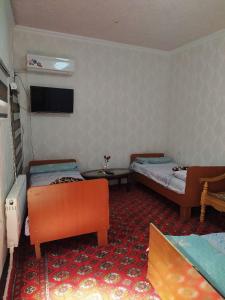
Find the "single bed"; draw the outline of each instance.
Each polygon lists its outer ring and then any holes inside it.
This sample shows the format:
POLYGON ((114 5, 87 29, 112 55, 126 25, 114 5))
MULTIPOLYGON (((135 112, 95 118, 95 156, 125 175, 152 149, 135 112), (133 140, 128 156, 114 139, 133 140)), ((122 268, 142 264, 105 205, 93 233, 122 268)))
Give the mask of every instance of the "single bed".
MULTIPOLYGON (((140 163, 138 168, 133 168, 134 171, 132 175, 135 181, 139 182, 150 188, 170 200, 174 202, 180 206, 180 218, 182 221, 186 221, 190 218, 191 214, 191 208, 200 206, 200 201, 201 197, 202 187, 200 180, 201 177, 217 176, 225 172, 225 166, 191 166, 187 168, 186 179, 185 181, 178 178, 174 176, 168 178, 168 172, 172 173, 172 168, 176 166, 176 163, 172 163, 165 167, 165 172, 166 176, 162 178, 161 174, 156 176, 150 176, 149 171, 144 170, 142 165, 140 163)), ((164 157, 164 153, 143 153, 139 154, 131 154, 131 166, 138 157, 164 157)), ((211 186, 213 191, 221 190, 223 183, 219 182, 211 186)))
POLYGON ((165 236, 152 224, 150 224, 150 231, 149 248, 148 263, 147 278, 157 291, 162 300, 167 300, 172 299, 176 300, 193 299, 212 299, 222 300, 225 295, 225 281, 224 277, 225 269, 225 235, 215 236, 215 234, 202 236, 197 235, 177 237, 169 236, 165 236))
POLYGON ((186 178, 182 179, 177 178, 174 174, 181 172, 188 172, 186 171, 174 171, 172 170, 178 166, 176 162, 161 163, 149 164, 151 163, 142 164, 138 162, 134 161, 131 166, 131 169, 136 172, 146 176, 146 177, 150 178, 161 185, 180 194, 184 194, 185 192, 185 184, 186 178))
POLYGON ((35 253, 37 258, 41 258, 40 244, 46 242, 84 234, 97 232, 98 246, 107 245, 107 232, 109 228, 109 198, 108 183, 106 179, 86 180, 82 180, 82 177, 77 169, 73 170, 56 170, 63 165, 77 162, 71 158, 67 160, 53 160, 31 161, 29 165, 28 181, 30 186, 27 192, 28 210, 30 238, 31 244, 35 245, 35 253), (54 166, 54 171, 36 171, 31 175, 35 166, 42 167, 54 166), (65 183, 60 183, 62 178, 65 183), (76 180, 73 182, 67 182, 70 181, 76 180))

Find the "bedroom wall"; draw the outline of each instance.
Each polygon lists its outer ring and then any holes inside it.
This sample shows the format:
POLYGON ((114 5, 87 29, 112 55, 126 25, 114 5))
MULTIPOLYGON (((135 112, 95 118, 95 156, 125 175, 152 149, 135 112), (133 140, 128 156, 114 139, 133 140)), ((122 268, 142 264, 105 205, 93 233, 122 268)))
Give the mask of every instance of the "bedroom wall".
MULTIPOLYGON (((6 254, 6 246, 5 223, 5 208, 4 210, 5 199, 12 185, 14 180, 13 155, 12 140, 10 122, 10 118, 2 119, 0 117, 0 277, 4 265, 6 254)), ((0 44, 0 56, 3 61, 10 71, 12 71, 12 61, 13 53, 12 49, 13 29, 14 25, 12 13, 10 5, 8 0, 0 0, 0 35, 1 39, 0 44)))
MULTIPOLYGON (((163 151, 166 146, 165 139, 167 127, 168 109, 169 58, 166 52, 136 47, 84 38, 77 38, 67 35, 53 33, 20 27, 15 27, 14 54, 15 68, 23 72, 25 63, 25 57, 28 52, 52 56, 59 56, 72 58, 75 62, 75 71, 73 76, 69 77, 48 74, 26 73, 20 73, 25 85, 28 90, 30 85, 39 85, 74 88, 75 92, 75 113, 69 116, 63 115, 55 115, 31 114, 31 133, 32 145, 35 159, 74 157, 78 158, 82 169, 98 168, 102 167, 104 154, 110 154, 112 158, 110 163, 112 167, 124 167, 128 166, 130 154, 137 151, 163 151)), ((29 102, 23 104, 29 107, 29 102)))
MULTIPOLYGON (((224 65, 225 61, 225 32, 216 33, 168 53, 85 38, 75 38, 68 35, 56 34, 49 32, 29 29, 22 27, 16 27, 14 44, 15 50, 15 67, 19 70, 24 72, 25 56, 27 52, 32 52, 49 55, 56 55, 74 58, 75 64, 75 74, 71 77, 64 77, 56 75, 30 73, 20 73, 25 85, 28 91, 30 84, 69 87, 75 88, 75 113, 70 116, 31 115, 24 112, 24 129, 27 134, 27 146, 25 150, 25 162, 30 161, 33 151, 35 159, 44 158, 77 157, 81 164, 82 169, 97 168, 101 167, 103 160, 103 154, 112 154, 111 166, 127 166, 129 161, 129 154, 138 151, 164 151, 175 158, 182 164, 209 164, 213 165, 225 163, 225 125, 223 114, 225 103, 224 65)), ((29 109, 29 101, 23 96, 23 106, 29 109)))
POLYGON ((185 46, 172 52, 171 57, 172 62, 170 89, 170 102, 168 146, 168 152, 174 155, 178 158, 181 163, 194 164, 218 165, 225 164, 225 67, 225 30, 185 46))

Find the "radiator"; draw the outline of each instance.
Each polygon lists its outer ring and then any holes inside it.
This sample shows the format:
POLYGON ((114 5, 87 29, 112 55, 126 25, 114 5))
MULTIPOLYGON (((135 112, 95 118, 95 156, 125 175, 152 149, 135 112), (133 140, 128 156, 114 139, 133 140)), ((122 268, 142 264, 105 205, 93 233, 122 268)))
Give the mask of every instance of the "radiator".
POLYGON ((6 199, 5 207, 6 215, 7 242, 7 247, 9 248, 16 247, 18 246, 20 237, 21 229, 22 228, 25 215, 26 207, 26 176, 24 175, 19 175, 16 180, 16 181, 13 186, 6 199))

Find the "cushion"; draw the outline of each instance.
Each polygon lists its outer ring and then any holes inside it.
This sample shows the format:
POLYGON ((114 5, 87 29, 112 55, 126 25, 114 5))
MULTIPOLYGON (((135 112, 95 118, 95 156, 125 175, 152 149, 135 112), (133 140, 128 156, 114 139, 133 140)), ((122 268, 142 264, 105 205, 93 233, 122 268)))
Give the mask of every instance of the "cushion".
POLYGON ((68 177, 63 177, 59 178, 54 181, 50 183, 50 185, 64 183, 68 183, 73 182, 82 181, 84 180, 80 178, 68 177))
POLYGON ((219 193, 208 193, 209 195, 215 198, 219 199, 223 201, 225 201, 225 193, 221 192, 219 193))
POLYGON ((61 163, 51 164, 47 164, 31 166, 30 170, 30 174, 45 173, 49 172, 66 171, 78 170, 78 164, 75 162, 68 162, 66 163, 61 163))
POLYGON ((137 162, 141 164, 161 164, 174 162, 172 158, 165 156, 163 157, 138 157, 134 160, 137 162))
POLYGON ((187 171, 185 170, 178 170, 180 171, 175 171, 173 174, 175 177, 181 180, 186 181, 187 173, 187 171))
POLYGON ((175 166, 177 167, 173 167, 172 170, 175 171, 186 170, 189 168, 186 166, 175 166))

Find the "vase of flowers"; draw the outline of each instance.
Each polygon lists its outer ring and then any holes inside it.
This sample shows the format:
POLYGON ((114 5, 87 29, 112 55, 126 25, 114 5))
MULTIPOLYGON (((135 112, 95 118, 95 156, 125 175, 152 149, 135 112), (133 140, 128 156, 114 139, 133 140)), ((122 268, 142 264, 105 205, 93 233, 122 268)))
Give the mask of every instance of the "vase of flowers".
POLYGON ((111 158, 111 156, 109 155, 104 155, 104 165, 103 169, 108 169, 109 165, 109 161, 111 158))

